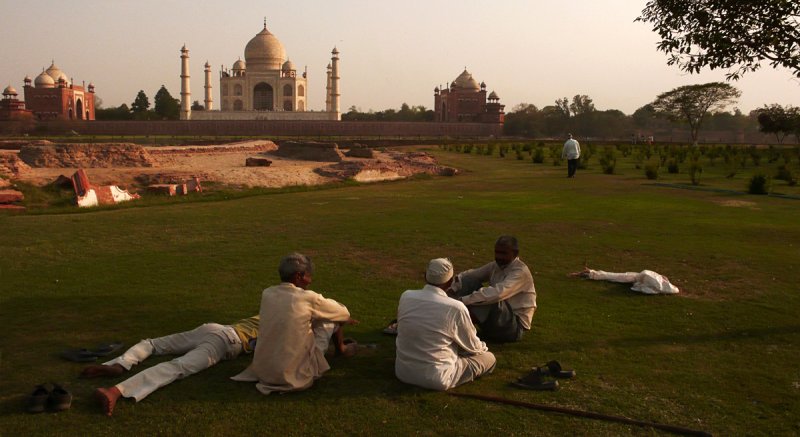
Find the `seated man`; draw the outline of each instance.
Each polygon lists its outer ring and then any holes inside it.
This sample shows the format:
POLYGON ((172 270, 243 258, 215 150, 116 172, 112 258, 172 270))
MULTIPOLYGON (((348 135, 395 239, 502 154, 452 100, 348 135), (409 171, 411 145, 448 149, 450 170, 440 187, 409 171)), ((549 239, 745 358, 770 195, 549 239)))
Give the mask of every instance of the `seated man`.
POLYGON ((81 377, 88 378, 102 376, 119 376, 152 355, 184 354, 170 361, 161 363, 145 370, 112 387, 100 387, 95 390, 95 395, 107 415, 111 417, 117 401, 120 397, 133 398, 138 402, 154 391, 174 381, 199 372, 223 360, 233 359, 243 352, 248 353, 252 352, 258 334, 259 316, 254 316, 229 325, 222 325, 214 323, 206 323, 192 330, 153 339, 142 340, 120 356, 101 365, 90 365, 82 370, 81 377))
POLYGON ((569 276, 576 277, 580 277, 595 280, 601 280, 622 283, 629 283, 633 284, 631 290, 647 294, 675 294, 679 293, 679 288, 669 282, 667 277, 650 270, 644 270, 638 273, 634 272, 616 273, 590 269, 585 266, 583 271, 570 273, 569 276))
POLYGON ((395 370, 396 375, 401 381, 434 390, 446 390, 473 380, 482 375, 493 371, 496 361, 495 357, 478 337, 467 310, 464 304, 448 297, 444 291, 453 283, 453 267, 449 260, 440 258, 430 261, 426 274, 427 285, 421 290, 408 290, 402 294, 399 302, 395 370))
POLYGON ((465 271, 456 277, 449 293, 467 305, 473 321, 479 328, 479 335, 483 340, 497 342, 513 342, 521 339, 523 331, 530 330, 532 318, 536 309, 536 291, 531 273, 526 264, 519 259, 519 246, 516 238, 512 236, 500 236, 496 242, 494 250, 495 254, 495 261, 478 268, 465 271), (488 281, 488 286, 482 285, 488 281))
POLYGON ((358 346, 353 342, 345 345, 342 325, 359 323, 352 319, 346 307, 313 291, 306 289, 311 282, 314 268, 310 258, 298 253, 292 253, 282 259, 278 270, 282 283, 263 290, 260 311, 261 322, 258 335, 263 339, 256 345, 253 360, 249 367, 231 379, 239 381, 257 382, 256 388, 263 393, 294 391, 307 389, 330 368, 324 356, 333 337, 336 353, 346 356, 353 356, 358 346))

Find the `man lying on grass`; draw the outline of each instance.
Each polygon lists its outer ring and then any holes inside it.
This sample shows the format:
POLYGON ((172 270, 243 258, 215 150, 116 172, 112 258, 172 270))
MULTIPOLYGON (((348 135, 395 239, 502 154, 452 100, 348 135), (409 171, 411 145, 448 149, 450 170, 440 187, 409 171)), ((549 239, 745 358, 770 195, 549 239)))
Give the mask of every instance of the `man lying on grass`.
POLYGON ((474 323, 478 326, 478 336, 485 341, 501 343, 519 341, 524 331, 530 330, 532 318, 536 309, 536 291, 531 273, 526 264, 519 259, 519 246, 516 237, 506 235, 498 238, 494 246, 495 261, 478 268, 472 269, 458 274, 449 289, 448 294, 464 303, 467 307, 474 323), (483 286, 483 282, 488 282, 488 286, 483 286))
POLYGON ((351 325, 359 323, 351 318, 346 306, 305 288, 311 283, 314 268, 310 258, 298 253, 292 253, 282 259, 279 269, 281 284, 267 288, 262 295, 260 310, 261 322, 258 333, 260 340, 255 348, 253 361, 247 369, 232 379, 239 381, 257 382, 256 388, 263 393, 294 391, 307 389, 330 367, 324 356, 332 341, 337 355, 352 356, 357 352, 357 343, 345 344, 342 327, 345 323, 351 325))
POLYGON ((468 311, 464 304, 447 296, 445 290, 453 283, 453 266, 449 260, 441 258, 430 261, 426 273, 426 285, 420 290, 407 290, 401 296, 398 307, 398 327, 397 331, 395 372, 398 379, 404 382, 435 390, 446 390, 465 383, 493 371, 496 361, 495 357, 477 336, 468 311))
POLYGON ((100 365, 90 365, 82 371, 81 376, 87 378, 103 376, 119 376, 152 355, 183 354, 182 356, 149 368, 112 387, 100 387, 95 390, 95 397, 100 403, 106 415, 111 416, 119 397, 133 398, 138 402, 154 391, 176 380, 199 372, 223 360, 233 359, 243 353, 252 352, 258 334, 259 324, 259 316, 254 316, 229 325, 223 325, 215 323, 206 323, 192 330, 152 339, 144 339, 117 358, 100 365))

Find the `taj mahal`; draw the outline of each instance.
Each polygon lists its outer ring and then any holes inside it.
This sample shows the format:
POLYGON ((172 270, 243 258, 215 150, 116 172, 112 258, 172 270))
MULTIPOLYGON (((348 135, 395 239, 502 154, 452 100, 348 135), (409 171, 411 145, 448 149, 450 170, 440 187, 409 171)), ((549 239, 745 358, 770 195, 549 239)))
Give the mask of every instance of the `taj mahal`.
POLYGON ((331 61, 327 66, 326 111, 308 111, 308 95, 307 70, 299 74, 278 38, 267 29, 265 20, 263 29, 246 44, 244 51, 244 60, 238 58, 229 69, 221 67, 219 84, 221 109, 215 111, 211 78, 211 66, 207 61, 204 66, 204 111, 192 111, 189 66, 189 51, 185 45, 181 48, 181 70, 180 119, 185 120, 340 120, 339 51, 333 47, 331 61))

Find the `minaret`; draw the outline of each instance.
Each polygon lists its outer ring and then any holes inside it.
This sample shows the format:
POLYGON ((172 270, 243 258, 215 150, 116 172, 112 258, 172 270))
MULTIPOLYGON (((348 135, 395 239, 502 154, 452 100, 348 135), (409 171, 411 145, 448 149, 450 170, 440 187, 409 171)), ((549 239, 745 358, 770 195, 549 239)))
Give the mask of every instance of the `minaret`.
POLYGON ((326 69, 326 76, 327 80, 326 87, 326 112, 331 112, 331 65, 329 62, 326 69))
POLYGON ((331 111, 335 113, 335 120, 341 120, 340 108, 339 71, 338 62, 339 64, 339 51, 334 47, 332 51, 331 66, 331 111))
POLYGON ((190 86, 189 63, 189 51, 185 45, 181 48, 181 58, 182 62, 181 71, 181 105, 180 120, 191 120, 191 105, 190 101, 191 97, 190 86))
POLYGON ((205 83, 204 87, 205 91, 205 98, 204 102, 205 106, 205 110, 209 111, 213 109, 212 88, 211 83, 211 66, 207 61, 205 64, 205 83))

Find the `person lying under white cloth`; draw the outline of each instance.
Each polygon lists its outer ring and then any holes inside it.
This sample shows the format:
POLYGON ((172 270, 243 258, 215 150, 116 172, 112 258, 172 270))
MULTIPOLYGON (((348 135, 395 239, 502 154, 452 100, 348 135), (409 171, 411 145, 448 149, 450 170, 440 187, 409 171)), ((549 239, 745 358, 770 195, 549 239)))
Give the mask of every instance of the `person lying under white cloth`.
POLYGON ((569 276, 576 277, 580 277, 595 280, 602 280, 621 283, 633 283, 631 290, 647 294, 675 294, 679 293, 679 288, 670 283, 667 277, 650 270, 644 270, 638 273, 634 272, 616 273, 590 269, 585 266, 583 271, 570 273, 569 276))

